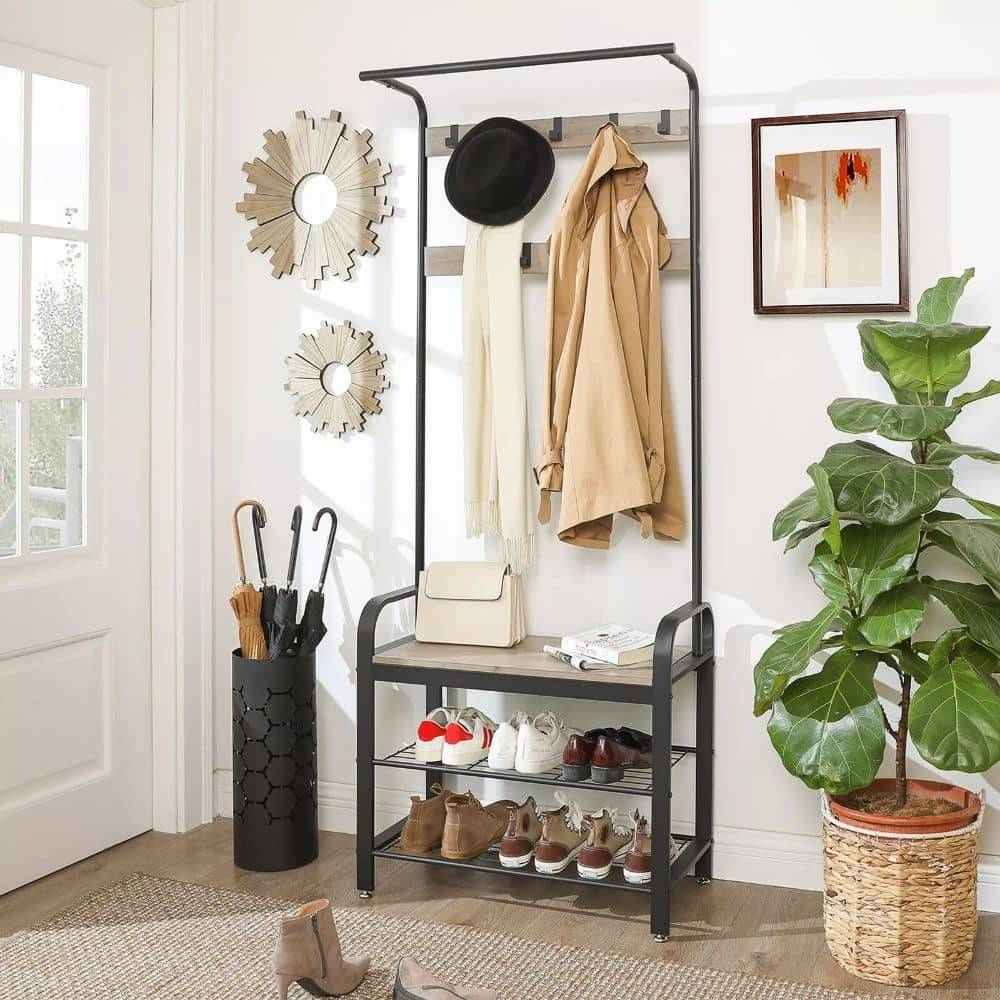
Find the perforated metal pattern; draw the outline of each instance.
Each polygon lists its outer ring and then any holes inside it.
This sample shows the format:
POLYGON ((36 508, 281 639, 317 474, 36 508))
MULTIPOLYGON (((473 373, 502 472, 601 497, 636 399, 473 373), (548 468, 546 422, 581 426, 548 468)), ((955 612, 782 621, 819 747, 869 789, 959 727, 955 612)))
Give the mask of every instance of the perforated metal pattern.
POLYGON ((296 693, 293 687, 278 691, 265 686, 256 696, 244 685, 233 688, 234 819, 242 823, 272 824, 296 819, 299 814, 312 815, 316 808, 316 717, 314 688, 296 693))

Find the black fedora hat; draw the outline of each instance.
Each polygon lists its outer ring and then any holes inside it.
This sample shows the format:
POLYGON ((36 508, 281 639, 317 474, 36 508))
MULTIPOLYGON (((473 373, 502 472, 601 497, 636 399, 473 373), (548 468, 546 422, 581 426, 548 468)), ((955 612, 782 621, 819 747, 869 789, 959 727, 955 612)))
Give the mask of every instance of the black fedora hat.
POLYGON ((493 117, 478 123, 457 143, 447 166, 444 183, 446 196, 454 208, 467 219, 485 225, 498 226, 510 224, 526 216, 547 190, 554 171, 554 155, 549 142, 535 130, 521 122, 506 117, 493 117))

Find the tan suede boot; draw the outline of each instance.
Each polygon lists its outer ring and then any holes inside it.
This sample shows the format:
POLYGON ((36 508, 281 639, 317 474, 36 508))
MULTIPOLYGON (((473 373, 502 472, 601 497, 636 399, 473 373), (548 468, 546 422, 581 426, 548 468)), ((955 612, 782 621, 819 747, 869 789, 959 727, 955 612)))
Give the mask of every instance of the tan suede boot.
POLYGON ((314 997, 340 996, 355 991, 370 966, 370 958, 344 958, 328 900, 318 899, 304 905, 289 916, 282 917, 273 962, 274 974, 280 1000, 286 1000, 289 987, 293 981, 314 997))
POLYGON ((432 789, 436 793, 425 799, 415 796, 411 797, 411 809, 398 843, 398 849, 404 852, 422 854, 440 847, 444 831, 446 815, 445 804, 457 794, 436 784, 432 789))
POLYGON ((485 806, 470 792, 452 797, 446 803, 446 819, 442 840, 441 857, 453 860, 469 860, 480 855, 501 839, 506 828, 509 808, 517 808, 517 804, 509 800, 500 800, 485 806))

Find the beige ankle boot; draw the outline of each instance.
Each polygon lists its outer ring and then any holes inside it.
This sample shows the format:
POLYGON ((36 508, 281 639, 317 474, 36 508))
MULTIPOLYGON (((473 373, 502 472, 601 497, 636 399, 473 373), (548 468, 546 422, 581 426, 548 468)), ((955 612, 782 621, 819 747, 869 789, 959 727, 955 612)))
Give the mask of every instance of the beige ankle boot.
POLYGON ((328 900, 318 899, 304 905, 292 914, 281 919, 273 963, 273 967, 280 1000, 287 1000, 288 987, 295 982, 314 997, 340 996, 356 989, 370 966, 370 958, 344 958, 328 900))

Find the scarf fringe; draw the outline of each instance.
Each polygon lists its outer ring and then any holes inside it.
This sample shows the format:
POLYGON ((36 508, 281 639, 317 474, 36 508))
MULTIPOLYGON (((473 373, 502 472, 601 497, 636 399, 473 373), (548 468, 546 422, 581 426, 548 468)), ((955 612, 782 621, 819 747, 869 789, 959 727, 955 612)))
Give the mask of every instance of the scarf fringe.
POLYGON ((466 535, 470 538, 486 535, 496 536, 501 542, 504 560, 508 563, 513 573, 518 574, 526 572, 534 560, 535 554, 534 532, 529 532, 526 536, 512 538, 503 535, 500 524, 499 506, 496 500, 478 501, 466 502, 466 535))

